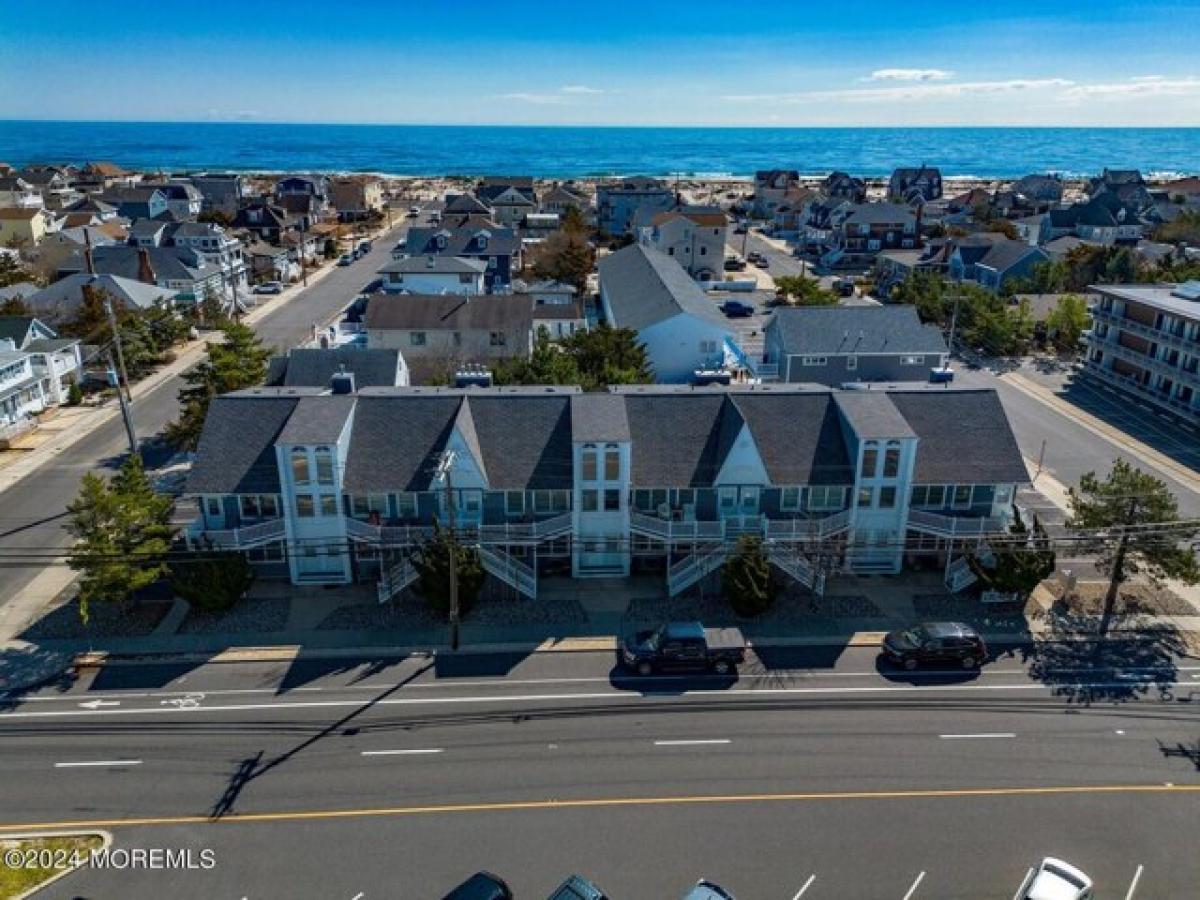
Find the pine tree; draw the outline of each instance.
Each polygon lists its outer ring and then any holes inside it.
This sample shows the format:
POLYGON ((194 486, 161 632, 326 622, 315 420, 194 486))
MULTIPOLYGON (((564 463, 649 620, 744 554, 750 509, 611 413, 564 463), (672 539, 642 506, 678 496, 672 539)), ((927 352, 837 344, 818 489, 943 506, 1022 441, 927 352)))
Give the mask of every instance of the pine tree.
POLYGON ((1171 577, 1189 584, 1200 583, 1200 566, 1193 551, 1183 543, 1198 532, 1195 526, 1179 527, 1178 502, 1164 482, 1118 458, 1106 479, 1100 480, 1093 471, 1083 475, 1078 488, 1068 489, 1071 514, 1067 527, 1083 532, 1090 538, 1082 548, 1097 553, 1096 568, 1111 577, 1099 630, 1102 635, 1108 632, 1120 587, 1130 575, 1145 574, 1154 584, 1171 577))
POLYGON ((743 617, 754 617, 762 614, 772 607, 780 588, 779 580, 775 576, 763 547, 762 537, 748 534, 739 538, 733 553, 722 569, 722 584, 724 592, 736 614, 743 617))
POLYGON ((179 420, 167 426, 163 435, 169 444, 178 449, 191 451, 196 449, 211 400, 218 395, 260 384, 265 379, 267 364, 272 351, 264 346, 252 329, 244 325, 234 323, 226 326, 222 344, 208 344, 208 359, 194 368, 184 376, 187 386, 178 393, 181 412, 179 420))
POLYGON ((486 576, 477 549, 464 544, 451 532, 443 529, 435 522, 433 534, 412 555, 411 562, 419 574, 413 590, 428 602, 432 609, 448 616, 450 611, 450 559, 456 559, 457 588, 460 617, 465 616, 477 600, 486 576))
POLYGON ((565 229, 550 235, 535 249, 532 267, 537 276, 573 285, 581 294, 587 290, 587 278, 595 266, 595 251, 588 241, 585 232, 565 229))
POLYGON ((171 585, 176 595, 186 600, 194 607, 214 612, 222 612, 231 608, 249 589, 255 578, 255 573, 245 554, 237 551, 205 551, 171 563, 170 568, 171 585))
POLYGON ((68 508, 67 530, 76 540, 69 557, 69 565, 82 574, 79 597, 81 615, 86 623, 91 605, 95 601, 127 604, 134 594, 157 581, 166 571, 165 556, 169 549, 172 532, 169 522, 173 503, 169 497, 155 494, 144 471, 140 456, 131 453, 110 483, 94 473, 84 474, 79 496, 68 508))

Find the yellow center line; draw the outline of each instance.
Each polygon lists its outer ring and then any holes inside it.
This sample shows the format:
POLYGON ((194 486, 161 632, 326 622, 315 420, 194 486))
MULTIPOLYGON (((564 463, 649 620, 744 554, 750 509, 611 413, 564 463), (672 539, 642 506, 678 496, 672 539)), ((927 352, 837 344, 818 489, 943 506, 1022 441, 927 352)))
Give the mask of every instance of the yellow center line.
POLYGON ((1082 794, 1159 794, 1200 792, 1200 784, 1142 784, 1138 785, 1110 785, 866 791, 596 798, 588 799, 559 799, 419 806, 230 814, 219 819, 196 815, 33 823, 0 824, 0 833, 48 829, 77 829, 118 827, 312 821, 316 820, 470 813, 679 805, 690 804, 748 804, 768 802, 803 802, 853 800, 885 800, 1036 796, 1082 794))

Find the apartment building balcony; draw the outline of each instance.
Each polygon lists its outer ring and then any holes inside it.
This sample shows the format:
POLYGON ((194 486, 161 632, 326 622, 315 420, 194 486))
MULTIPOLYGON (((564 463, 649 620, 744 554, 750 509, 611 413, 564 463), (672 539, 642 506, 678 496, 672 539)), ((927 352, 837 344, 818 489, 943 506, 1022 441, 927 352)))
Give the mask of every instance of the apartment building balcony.
POLYGON ((907 526, 910 530, 945 538, 980 538, 990 534, 1002 533, 1008 531, 1009 521, 1007 517, 986 517, 965 515, 959 516, 948 515, 917 509, 909 510, 907 526))
MULTIPOLYGON (((1112 328, 1130 333, 1161 344, 1200 355, 1200 340, 1187 338, 1180 334, 1157 328, 1119 314, 1112 310, 1105 310, 1098 303, 1091 310, 1094 325, 1091 332, 1094 338, 1108 344, 1109 340, 1095 336, 1094 323, 1106 323, 1112 328)), ((1110 334, 1114 344, 1116 338, 1110 334)))
POLYGON ((283 518, 269 519, 231 529, 205 529, 203 518, 194 520, 187 530, 188 543, 224 549, 249 549, 285 539, 285 527, 283 518))
POLYGON ((849 529, 850 510, 843 510, 829 515, 811 518, 772 519, 764 515, 731 516, 715 521, 675 520, 633 512, 630 516, 630 527, 633 532, 671 544, 683 544, 732 541, 745 534, 757 534, 771 541, 792 542, 823 540, 849 529))
POLYGON ((1088 376, 1118 388, 1173 412, 1193 424, 1200 424, 1200 407, 1194 406, 1195 398, 1190 402, 1171 397, 1159 389, 1142 383, 1132 377, 1120 374, 1088 359, 1083 370, 1088 376))
MULTIPOLYGON (((1185 368, 1182 364, 1182 357, 1173 362, 1155 357, 1123 345, 1105 340, 1099 340, 1092 345, 1117 358, 1125 360, 1144 369, 1149 369, 1176 380, 1200 384, 1200 375, 1195 367, 1185 368)), ((1200 347, 1195 351, 1200 355, 1200 347)))
POLYGON ((432 535, 434 529, 430 526, 397 525, 392 526, 373 523, 353 518, 346 518, 346 528, 348 537, 352 540, 367 543, 379 547, 405 547, 424 541, 432 535))

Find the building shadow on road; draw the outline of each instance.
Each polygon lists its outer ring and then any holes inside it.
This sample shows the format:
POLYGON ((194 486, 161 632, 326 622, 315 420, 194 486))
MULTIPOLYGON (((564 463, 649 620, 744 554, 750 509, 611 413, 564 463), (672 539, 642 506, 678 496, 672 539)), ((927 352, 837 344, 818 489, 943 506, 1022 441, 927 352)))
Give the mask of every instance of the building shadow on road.
POLYGON ((72 654, 44 648, 34 644, 0 648, 0 711, 9 711, 21 705, 24 696, 37 690, 51 688, 64 692, 70 689, 76 682, 77 676, 70 665, 72 654))
POLYGON ((1086 706, 1099 703, 1121 703, 1141 699, 1191 701, 1191 691, 1177 696, 1178 659, 1189 656, 1189 647, 1185 636, 1170 622, 1137 622, 1137 631, 1127 638, 1111 635, 1100 639, 1095 633, 1095 617, 1055 615, 1047 630, 1036 637, 1033 643, 1022 649, 1021 654, 1031 676, 1050 687, 1054 695, 1071 703, 1086 706))

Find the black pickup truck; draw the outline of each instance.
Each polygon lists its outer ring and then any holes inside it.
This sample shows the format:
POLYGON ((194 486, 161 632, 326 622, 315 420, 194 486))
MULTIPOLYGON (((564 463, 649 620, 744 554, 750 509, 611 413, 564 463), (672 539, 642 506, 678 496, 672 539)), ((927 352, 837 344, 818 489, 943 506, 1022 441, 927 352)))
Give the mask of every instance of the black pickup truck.
POLYGON ((745 640, 737 629, 706 629, 700 622, 672 622, 651 631, 640 631, 624 641, 621 651, 622 663, 644 677, 661 672, 713 672, 720 675, 731 674, 744 659, 746 647, 745 640))

